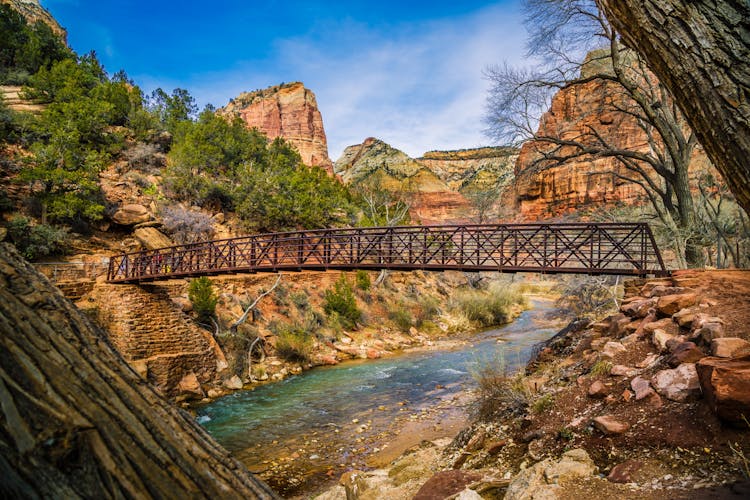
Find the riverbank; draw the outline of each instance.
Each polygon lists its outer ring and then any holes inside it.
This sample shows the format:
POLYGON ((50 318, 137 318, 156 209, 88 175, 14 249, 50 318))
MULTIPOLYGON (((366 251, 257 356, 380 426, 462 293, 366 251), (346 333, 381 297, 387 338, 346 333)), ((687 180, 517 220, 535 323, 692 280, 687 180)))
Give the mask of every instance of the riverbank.
POLYGON ((327 484, 332 485, 346 471, 381 467, 424 440, 452 437, 467 424, 475 384, 469 372, 478 360, 496 356, 503 350, 512 364, 527 359, 533 345, 556 332, 559 324, 548 317, 555 307, 550 299, 533 299, 531 309, 524 312, 511 324, 492 330, 432 341, 431 345, 416 347, 380 359, 347 361, 335 366, 321 367, 281 381, 238 392, 197 408, 198 420, 241 461, 285 496, 309 495, 327 484))
POLYGON ((316 498, 320 499, 433 498, 507 498, 616 498, 747 498, 750 449, 749 427, 741 415, 749 413, 750 361, 747 350, 750 333, 750 272, 742 271, 677 272, 672 280, 630 281, 620 313, 556 336, 522 374, 506 378, 500 373, 491 396, 497 405, 451 440, 426 441, 382 469, 353 471, 342 476, 339 485, 316 498))

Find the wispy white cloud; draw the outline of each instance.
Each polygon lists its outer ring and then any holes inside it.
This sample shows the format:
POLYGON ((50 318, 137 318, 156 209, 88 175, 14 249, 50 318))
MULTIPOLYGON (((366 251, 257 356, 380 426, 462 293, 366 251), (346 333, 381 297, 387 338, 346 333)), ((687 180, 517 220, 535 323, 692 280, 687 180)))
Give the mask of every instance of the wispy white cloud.
MULTIPOLYGON (((335 160, 346 146, 358 143, 368 136, 378 137, 413 156, 418 156, 431 149, 454 149, 484 145, 490 142, 482 134, 482 117, 488 83, 484 80, 482 72, 486 66, 505 60, 516 64, 523 60, 525 30, 520 23, 520 12, 510 11, 507 4, 487 8, 464 17, 374 29, 348 20, 316 27, 306 35, 277 41, 273 52, 265 60, 239 62, 236 67, 220 73, 195 75, 192 82, 180 84, 190 88, 202 103, 211 102, 219 107, 241 92, 286 81, 302 80, 316 94, 328 137, 331 158, 335 160)), ((148 88, 150 81, 139 80, 148 88)))

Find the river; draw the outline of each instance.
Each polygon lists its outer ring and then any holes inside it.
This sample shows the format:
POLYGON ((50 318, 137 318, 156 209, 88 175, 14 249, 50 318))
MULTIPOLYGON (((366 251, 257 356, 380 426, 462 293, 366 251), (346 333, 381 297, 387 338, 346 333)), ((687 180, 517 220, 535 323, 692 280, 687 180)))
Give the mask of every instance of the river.
POLYGON ((549 318, 553 310, 551 300, 531 299, 532 308, 524 312, 511 324, 472 335, 462 345, 448 349, 417 350, 382 359, 345 362, 335 366, 316 368, 285 380, 223 397, 197 409, 197 419, 221 444, 283 495, 288 496, 312 491, 349 469, 379 466, 419 440, 455 434, 466 422, 471 391, 475 386, 470 371, 479 363, 502 361, 512 368, 525 364, 534 345, 557 332, 562 324, 549 318))

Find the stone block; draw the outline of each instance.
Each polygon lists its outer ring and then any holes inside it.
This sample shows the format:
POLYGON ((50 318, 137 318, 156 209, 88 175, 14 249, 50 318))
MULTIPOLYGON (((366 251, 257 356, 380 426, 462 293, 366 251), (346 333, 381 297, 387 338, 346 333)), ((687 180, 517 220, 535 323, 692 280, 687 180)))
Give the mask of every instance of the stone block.
POLYGON ((719 418, 728 423, 741 428, 747 429, 747 423, 750 418, 750 355, 738 358, 730 359, 711 357, 700 360, 696 366, 702 391, 709 405, 719 418))

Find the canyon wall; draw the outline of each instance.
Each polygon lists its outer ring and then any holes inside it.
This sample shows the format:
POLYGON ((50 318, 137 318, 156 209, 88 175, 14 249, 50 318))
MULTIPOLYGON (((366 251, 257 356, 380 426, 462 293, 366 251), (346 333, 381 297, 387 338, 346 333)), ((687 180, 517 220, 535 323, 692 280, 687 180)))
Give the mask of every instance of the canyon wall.
POLYGON ((249 128, 256 128, 267 135, 272 140, 280 136, 297 148, 305 164, 323 167, 329 174, 333 172, 332 163, 328 155, 328 147, 321 114, 318 108, 314 93, 298 81, 252 92, 243 93, 217 112, 224 116, 240 116, 249 128))
MULTIPOLYGON (((619 203, 630 205, 648 203, 642 187, 622 177, 635 177, 617 158, 585 156, 569 159, 562 165, 540 170, 535 164, 544 152, 551 152, 556 146, 540 141, 531 140, 523 144, 515 168, 515 191, 517 210, 523 219, 542 219, 548 217, 558 217, 574 211, 606 207, 619 203)), ((625 99, 618 85, 604 80, 593 80, 583 84, 563 88, 554 95, 549 111, 542 116, 537 135, 580 141, 594 129, 614 148, 648 153, 650 146, 646 134, 639 126, 635 118, 625 113, 614 111, 617 106, 624 107, 625 99)), ((691 176, 712 168, 701 147, 696 146, 690 165, 691 176)), ((566 146, 556 152, 557 156, 566 156, 576 150, 573 146, 566 146)), ((600 68, 584 66, 583 77, 589 71, 600 68)), ((652 172, 649 166, 644 166, 644 170, 652 172)))

